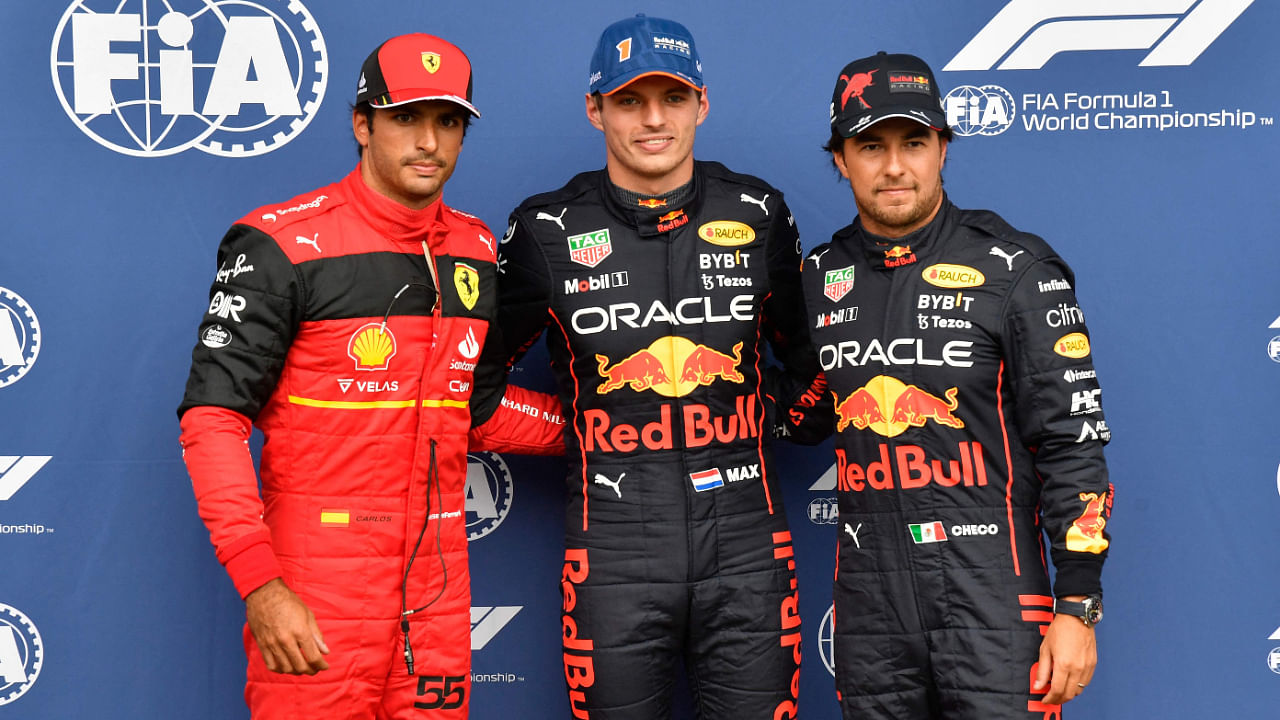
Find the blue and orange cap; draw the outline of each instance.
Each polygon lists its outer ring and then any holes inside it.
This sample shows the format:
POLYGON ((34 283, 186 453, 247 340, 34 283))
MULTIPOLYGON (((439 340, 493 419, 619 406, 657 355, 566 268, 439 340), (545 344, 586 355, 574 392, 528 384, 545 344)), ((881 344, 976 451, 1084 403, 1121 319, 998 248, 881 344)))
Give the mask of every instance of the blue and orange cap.
POLYGON ((683 25, 675 21, 638 14, 633 17, 612 24, 603 31, 591 60, 588 92, 608 95, 641 78, 656 75, 672 77, 699 91, 703 91, 702 66, 692 35, 683 25))

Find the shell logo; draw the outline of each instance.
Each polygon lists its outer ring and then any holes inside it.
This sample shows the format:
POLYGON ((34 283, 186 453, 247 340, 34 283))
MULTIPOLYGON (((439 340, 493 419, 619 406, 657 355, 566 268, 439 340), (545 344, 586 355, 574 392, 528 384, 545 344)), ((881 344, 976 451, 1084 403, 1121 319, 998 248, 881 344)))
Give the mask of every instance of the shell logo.
POLYGON ((929 266, 922 270, 922 277, 927 283, 939 287, 951 289, 971 288, 980 286, 985 283, 985 276, 975 268, 963 265, 942 263, 929 266))
POLYGON ((355 362, 356 370, 371 371, 388 369, 390 358, 396 353, 396 344, 394 336, 391 331, 380 323, 369 323, 354 332, 348 344, 348 354, 355 362))
POLYGON ((1091 349, 1088 337, 1081 333, 1075 332, 1064 336, 1058 339, 1054 345, 1054 352, 1061 356, 1076 359, 1086 358, 1090 355, 1091 349))
POLYGON ((735 247, 748 244, 755 240, 756 236, 754 229, 750 226, 740 222, 734 221, 721 220, 709 222, 700 226, 698 230, 699 237, 712 244, 725 247, 735 247))

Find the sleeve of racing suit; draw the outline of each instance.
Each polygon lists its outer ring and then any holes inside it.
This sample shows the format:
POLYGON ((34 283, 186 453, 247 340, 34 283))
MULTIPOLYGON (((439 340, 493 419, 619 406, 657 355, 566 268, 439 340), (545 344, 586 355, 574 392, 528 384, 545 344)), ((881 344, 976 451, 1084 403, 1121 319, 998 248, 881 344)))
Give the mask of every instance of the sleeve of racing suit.
POLYGON ((772 347, 773 353, 782 366, 766 368, 766 391, 772 398, 776 407, 775 434, 797 443, 811 445, 820 442, 830 435, 833 429, 831 402, 816 350, 811 341, 801 282, 802 257, 800 240, 793 216, 781 198, 771 217, 775 218, 770 227, 766 247, 770 292, 763 305, 762 331, 772 347))
POLYGON ((268 234, 247 226, 235 225, 224 238, 218 252, 218 272, 210 291, 210 306, 201 324, 184 397, 178 411, 182 432, 180 440, 200 514, 209 531, 212 544, 242 598, 282 573, 265 524, 257 477, 247 443, 253 420, 272 395, 301 316, 303 286, 291 263, 268 234))
POLYGON ((1032 450, 1039 482, 1042 519, 1056 573, 1054 587, 1057 597, 1101 593, 1101 572, 1110 540, 1106 527, 1115 491, 1109 481, 1102 447, 1111 437, 1102 412, 1101 393, 1091 361, 1088 331, 1074 293, 1074 274, 1060 258, 1050 257, 1031 264, 1014 286, 1005 309, 1005 356, 1012 385, 1017 428, 1024 443, 1032 450))
POLYGON ((474 374, 474 388, 471 400, 472 428, 469 439, 469 449, 542 455, 564 454, 564 423, 559 399, 553 394, 537 392, 507 384, 508 375, 512 367, 541 334, 547 322, 551 290, 549 269, 535 238, 525 230, 517 215, 512 214, 507 235, 499 245, 499 299, 496 317, 490 322, 484 346, 474 374))

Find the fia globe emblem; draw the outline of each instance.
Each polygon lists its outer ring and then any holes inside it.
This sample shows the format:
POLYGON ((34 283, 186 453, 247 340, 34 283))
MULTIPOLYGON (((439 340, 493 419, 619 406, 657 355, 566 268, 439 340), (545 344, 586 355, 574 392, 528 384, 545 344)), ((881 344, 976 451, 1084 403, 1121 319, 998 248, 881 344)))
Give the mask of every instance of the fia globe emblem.
POLYGON ((4 287, 0 287, 0 389, 16 382, 29 371, 39 354, 42 338, 39 323, 32 307, 20 296, 4 287))
POLYGON ((493 452, 468 453, 465 496, 466 524, 469 541, 475 541, 493 532, 509 514, 512 506, 514 485, 511 473, 501 455, 493 452))
POLYGON ((44 650, 40 634, 30 619, 17 609, 0 603, 0 707, 13 702, 29 690, 36 680, 43 666, 44 650))
POLYGON ((835 672, 834 637, 834 605, 832 605, 824 615, 819 625, 817 642, 819 654, 826 669, 833 677, 835 672))
POLYGON ((268 153, 298 136, 315 116, 323 99, 329 71, 325 42, 311 14, 299 0, 284 3, 261 0, 75 0, 64 13, 54 35, 50 56, 53 86, 65 111, 78 128, 100 145, 125 155, 160 158, 193 149, 224 157, 247 157, 268 153))
POLYGON ((994 85, 973 86, 963 85, 952 89, 943 100, 943 106, 949 126, 957 136, 971 136, 976 135, 993 136, 1003 133, 1012 126, 1017 112, 1013 96, 1002 87, 994 85))

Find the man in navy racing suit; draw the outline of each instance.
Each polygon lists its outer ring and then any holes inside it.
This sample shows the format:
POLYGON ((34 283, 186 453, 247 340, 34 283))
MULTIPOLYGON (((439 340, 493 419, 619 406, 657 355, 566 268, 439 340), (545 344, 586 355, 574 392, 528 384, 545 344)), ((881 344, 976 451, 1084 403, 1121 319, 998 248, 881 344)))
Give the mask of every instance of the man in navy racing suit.
MULTIPOLYGON (((740 720, 796 717, 800 631, 792 543, 766 435, 771 435, 766 395, 772 395, 786 423, 802 417, 821 393, 817 360, 805 331, 799 283, 800 250, 797 230, 780 192, 762 181, 692 157, 693 133, 709 111, 699 60, 689 30, 668 20, 638 16, 607 27, 596 51, 586 103, 587 118, 606 136, 606 169, 577 175, 561 189, 529 198, 515 210, 500 246, 500 342, 491 338, 480 361, 506 366, 546 331, 549 353, 567 418, 566 445, 570 462, 562 591, 564 662, 572 713, 580 719, 668 718, 676 668, 683 657, 699 717, 740 720), (787 370, 765 372, 766 341, 787 370)), ((483 422, 482 388, 477 388, 475 406, 483 422)), ((477 383, 493 375, 478 369, 477 383)))
POLYGON ((836 684, 844 718, 1060 718, 1061 705, 1086 689, 1096 665, 1094 625, 1101 617, 1101 570, 1109 543, 1107 525, 1113 496, 1101 447, 1109 440, 1084 317, 1074 295, 1075 279, 1069 267, 1042 239, 1013 229, 993 212, 959 210, 944 195, 940 176, 950 138, 932 71, 917 57, 881 53, 846 65, 834 89, 829 152, 853 191, 859 217, 806 257, 802 274, 811 330, 834 402, 840 534, 834 596, 836 684), (1051 589, 1045 560, 1044 537, 1057 574, 1051 589))

